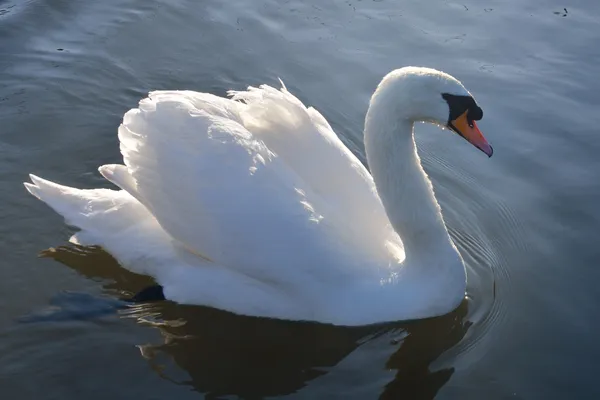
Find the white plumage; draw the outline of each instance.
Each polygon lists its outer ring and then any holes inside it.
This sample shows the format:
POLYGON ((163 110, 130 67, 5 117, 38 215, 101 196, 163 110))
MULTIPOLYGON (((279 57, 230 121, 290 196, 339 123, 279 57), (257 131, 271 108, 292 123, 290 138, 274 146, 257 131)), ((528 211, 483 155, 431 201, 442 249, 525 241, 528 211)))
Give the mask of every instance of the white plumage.
MULTIPOLYGON (((429 275, 434 267, 418 268, 424 257, 405 258, 404 247, 383 206, 372 175, 343 144, 320 113, 305 106, 284 88, 277 90, 267 85, 241 92, 231 92, 231 99, 190 91, 155 91, 139 103, 139 107, 126 113, 118 132, 124 164, 100 166, 100 173, 122 190, 82 190, 59 185, 32 175, 26 189, 66 218, 67 222, 82 229, 70 240, 85 245, 101 245, 129 270, 154 277, 168 299, 182 303, 206 305, 246 315, 356 325, 437 315, 454 309, 464 294, 464 267, 442 224, 445 239, 432 235, 431 243, 439 252, 441 278, 429 275), (449 275, 444 272, 453 268, 458 271, 449 275), (448 294, 433 293, 447 290, 448 294)), ((398 176, 414 175, 429 183, 417 160, 410 161, 415 148, 407 148, 405 159, 396 165, 394 160, 382 160, 404 170, 398 176)), ((401 207, 413 207, 436 198, 415 191, 404 195, 401 207)), ((442 83, 453 78, 431 70, 427 74, 412 79, 438 79, 442 83)), ((389 74, 387 86, 402 86, 402 78, 389 74)), ((381 185, 403 185, 381 178, 381 185)), ((410 132, 389 134, 412 137, 412 120, 410 132)), ((467 93, 457 81, 455 90, 467 93)), ((415 74, 404 69, 405 78, 415 74)), ((397 122, 389 130, 398 130, 397 122)))

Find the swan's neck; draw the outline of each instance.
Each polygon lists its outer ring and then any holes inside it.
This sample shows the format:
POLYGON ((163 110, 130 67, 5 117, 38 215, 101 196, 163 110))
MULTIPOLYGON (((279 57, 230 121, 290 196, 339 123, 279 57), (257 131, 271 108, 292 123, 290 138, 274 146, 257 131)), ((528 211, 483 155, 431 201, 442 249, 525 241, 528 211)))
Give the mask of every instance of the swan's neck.
POLYGON ((379 194, 391 224, 404 243, 406 258, 409 263, 430 260, 434 257, 442 257, 450 252, 457 253, 450 239, 442 217, 440 208, 434 194, 431 183, 422 167, 417 151, 413 133, 414 120, 399 116, 397 110, 387 110, 372 106, 368 111, 365 127, 365 145, 368 163, 379 194))

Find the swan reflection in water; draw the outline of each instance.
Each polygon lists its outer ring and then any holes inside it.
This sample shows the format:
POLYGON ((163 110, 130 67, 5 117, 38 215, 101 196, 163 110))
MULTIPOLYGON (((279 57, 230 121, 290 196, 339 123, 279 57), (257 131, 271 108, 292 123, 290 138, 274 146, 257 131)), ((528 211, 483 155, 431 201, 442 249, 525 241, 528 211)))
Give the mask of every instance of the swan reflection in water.
MULTIPOLYGON (((415 321, 355 328, 309 323, 293 322, 241 316, 206 307, 178 305, 167 301, 126 306, 120 311, 123 316, 132 317, 159 329, 164 339, 163 343, 139 345, 141 354, 161 377, 181 385, 188 385, 208 398, 232 395, 248 398, 260 398, 294 393, 326 398, 347 390, 348 397, 357 396, 364 387, 369 387, 370 393, 359 397, 389 399, 405 398, 416 399, 433 399, 438 391, 452 376, 454 368, 430 369, 431 364, 443 353, 461 341, 472 323, 467 320, 468 303, 466 299, 454 312, 440 317, 415 321), (188 373, 190 378, 184 379, 168 364, 174 364, 188 373), (374 394, 373 382, 381 383, 374 394)), ((102 279, 106 290, 115 294, 134 293, 153 283, 149 278, 131 273, 121 267, 110 255, 99 248, 67 245, 45 251, 40 255, 52 258, 93 279, 102 279)))

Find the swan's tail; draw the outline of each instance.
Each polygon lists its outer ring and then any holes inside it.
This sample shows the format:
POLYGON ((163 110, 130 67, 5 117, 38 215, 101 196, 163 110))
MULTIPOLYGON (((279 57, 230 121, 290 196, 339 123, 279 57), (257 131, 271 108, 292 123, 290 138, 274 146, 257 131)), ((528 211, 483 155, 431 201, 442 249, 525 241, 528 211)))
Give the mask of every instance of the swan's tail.
POLYGON ((163 230, 149 211, 137 200, 125 190, 98 189, 79 189, 61 185, 30 174, 31 183, 23 183, 31 194, 47 204, 65 219, 66 223, 81 229, 69 240, 74 243, 84 245, 99 245, 111 254, 124 266, 132 272, 159 277, 164 270, 164 264, 161 260, 174 260, 174 250, 170 236, 163 230), (154 259, 153 263, 146 262, 149 255, 154 259))
POLYGON ((79 189, 61 185, 30 174, 31 183, 24 182, 26 189, 33 195, 45 203, 58 213, 63 216, 67 224, 80 228, 83 231, 79 233, 71 240, 83 244, 89 245, 94 244, 103 245, 107 236, 117 234, 126 230, 137 224, 141 221, 152 217, 141 203, 136 200, 127 192, 107 189, 79 189))

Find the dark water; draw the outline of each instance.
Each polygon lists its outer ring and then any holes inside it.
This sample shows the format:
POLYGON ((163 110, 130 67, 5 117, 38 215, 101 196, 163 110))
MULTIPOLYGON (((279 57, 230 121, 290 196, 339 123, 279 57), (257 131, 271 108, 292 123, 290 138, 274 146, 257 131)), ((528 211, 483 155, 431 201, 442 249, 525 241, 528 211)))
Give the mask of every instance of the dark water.
POLYGON ((599 125, 600 3, 593 0, 411 1, 390 0, 278 1, 34 0, 0 1, 0 263, 0 394, 3 399, 141 399, 244 398, 443 399, 600 399, 597 375, 600 288, 600 234, 599 125), (424 125, 416 128, 420 150, 455 241, 468 264, 468 298, 453 314, 425 321, 355 329, 244 318, 209 309, 164 303, 127 308, 115 299, 152 283, 146 278, 130 274, 99 250, 66 248, 38 259, 39 250, 63 244, 72 232, 55 213, 27 194, 21 184, 28 172, 78 187, 110 187, 95 171, 98 165, 120 162, 116 132, 121 116, 151 89, 191 89, 215 93, 283 79, 290 90, 322 112, 345 142, 363 159, 361 128, 368 99, 379 79, 391 69, 406 65, 425 65, 445 70, 463 81, 486 111, 480 126, 496 150, 490 160, 458 138, 424 125))

